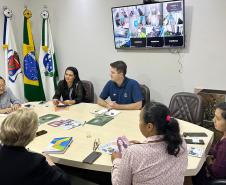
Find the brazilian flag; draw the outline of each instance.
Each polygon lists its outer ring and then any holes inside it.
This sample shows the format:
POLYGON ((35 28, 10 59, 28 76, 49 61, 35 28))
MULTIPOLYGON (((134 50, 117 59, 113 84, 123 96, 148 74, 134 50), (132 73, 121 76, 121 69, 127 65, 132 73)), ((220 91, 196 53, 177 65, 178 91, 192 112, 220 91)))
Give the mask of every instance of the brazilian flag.
POLYGON ((35 50, 31 27, 30 19, 32 15, 32 13, 29 9, 25 9, 23 15, 24 13, 24 20, 23 41, 23 47, 24 67, 24 88, 25 98, 29 101, 45 101, 45 97, 42 85, 41 76, 40 77, 39 65, 36 59, 35 54, 35 50))

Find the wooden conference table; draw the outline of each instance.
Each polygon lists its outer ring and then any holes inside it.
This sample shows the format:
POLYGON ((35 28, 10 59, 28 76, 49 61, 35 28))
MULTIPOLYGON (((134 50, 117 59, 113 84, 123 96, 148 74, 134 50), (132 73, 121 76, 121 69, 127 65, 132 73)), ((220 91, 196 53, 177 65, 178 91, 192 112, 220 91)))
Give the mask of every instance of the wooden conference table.
MULTIPOLYGON (((110 172, 112 167, 111 156, 107 154, 103 153, 92 165, 88 164, 82 163, 83 159, 92 152, 94 140, 100 138, 101 144, 106 144, 113 140, 119 136, 126 136, 130 140, 135 140, 144 141, 145 139, 142 135, 139 129, 139 110, 132 110, 130 111, 126 110, 115 116, 115 118, 103 126, 97 126, 88 124, 69 130, 65 130, 59 127, 52 127, 45 123, 45 124, 40 125, 38 130, 46 130, 48 133, 35 138, 28 146, 29 150, 41 153, 46 148, 51 140, 56 137, 72 136, 74 139, 71 145, 64 154, 50 154, 52 160, 56 163, 79 168, 92 170, 106 172, 110 172)), ((83 121, 88 121, 96 116, 90 112, 103 109, 103 108, 96 104, 80 103, 80 104, 71 106, 67 108, 56 111, 51 102, 43 104, 38 104, 38 102, 33 102, 31 108, 40 116, 47 114, 56 114, 61 116, 61 118, 68 118, 83 121)), ((194 145, 194 146, 205 149, 205 153, 201 158, 188 156, 188 165, 185 176, 195 176, 201 168, 205 160, 213 140, 213 132, 204 128, 188 122, 180 120, 178 120, 180 125, 181 133, 186 132, 205 132, 209 137, 202 137, 206 145, 194 145)), ((0 121, 2 121, 4 117, 0 117, 0 121)))

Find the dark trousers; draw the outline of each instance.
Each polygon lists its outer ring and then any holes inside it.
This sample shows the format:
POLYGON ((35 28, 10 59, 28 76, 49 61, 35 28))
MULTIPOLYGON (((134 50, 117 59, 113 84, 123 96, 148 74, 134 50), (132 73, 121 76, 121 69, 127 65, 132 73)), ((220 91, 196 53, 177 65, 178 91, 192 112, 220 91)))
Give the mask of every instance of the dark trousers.
POLYGON ((192 181, 193 185, 208 185, 209 183, 212 179, 211 177, 207 177, 206 164, 205 162, 201 169, 197 175, 192 177, 192 181))

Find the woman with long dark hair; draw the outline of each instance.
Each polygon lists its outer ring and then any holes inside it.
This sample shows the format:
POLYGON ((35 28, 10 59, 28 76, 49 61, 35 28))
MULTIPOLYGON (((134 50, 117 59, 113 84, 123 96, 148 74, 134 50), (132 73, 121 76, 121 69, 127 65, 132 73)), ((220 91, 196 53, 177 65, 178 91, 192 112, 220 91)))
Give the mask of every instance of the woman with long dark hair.
POLYGON ((187 150, 185 142, 180 135, 179 125, 176 119, 170 117, 170 111, 166 106, 160 103, 151 102, 151 103, 146 105, 142 110, 140 114, 140 122, 139 127, 141 132, 147 139, 142 143, 133 141, 131 145, 121 153, 113 153, 112 156, 113 165, 112 174, 112 184, 115 185, 147 185, 145 184, 154 185, 183 185, 184 179, 184 174, 187 167, 187 150))
POLYGON ((57 88, 53 97, 53 101, 54 105, 58 105, 61 102, 66 105, 71 105, 76 104, 82 102, 84 95, 84 91, 82 83, 79 77, 79 75, 78 70, 74 67, 67 67, 65 71, 64 80, 61 80, 58 84, 57 88), (61 97, 62 99, 64 101, 61 101, 61 97))

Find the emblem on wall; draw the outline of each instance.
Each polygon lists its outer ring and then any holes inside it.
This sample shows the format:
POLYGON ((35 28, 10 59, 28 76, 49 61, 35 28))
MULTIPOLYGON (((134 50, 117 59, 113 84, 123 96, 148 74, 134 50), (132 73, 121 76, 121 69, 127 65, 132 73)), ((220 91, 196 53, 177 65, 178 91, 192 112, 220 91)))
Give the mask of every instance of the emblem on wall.
POLYGON ((24 16, 28 19, 32 17, 32 12, 28 9, 26 8, 23 13, 24 16))
POLYGON ((49 15, 49 14, 47 10, 43 10, 41 13, 42 18, 44 19, 48 19, 49 15))
POLYGON ((11 12, 13 11, 7 8, 5 8, 3 14, 4 12, 4 14, 7 18, 11 18, 13 13, 11 12))
POLYGON ((45 67, 45 76, 48 76, 53 77, 53 63, 52 56, 50 52, 49 52, 47 53, 46 53, 43 59, 43 63, 45 67))
POLYGON ((8 77, 11 82, 15 82, 18 75, 18 74, 22 73, 21 70, 21 65, 19 59, 19 57, 16 51, 10 50, 8 50, 8 75, 9 75, 8 77))

